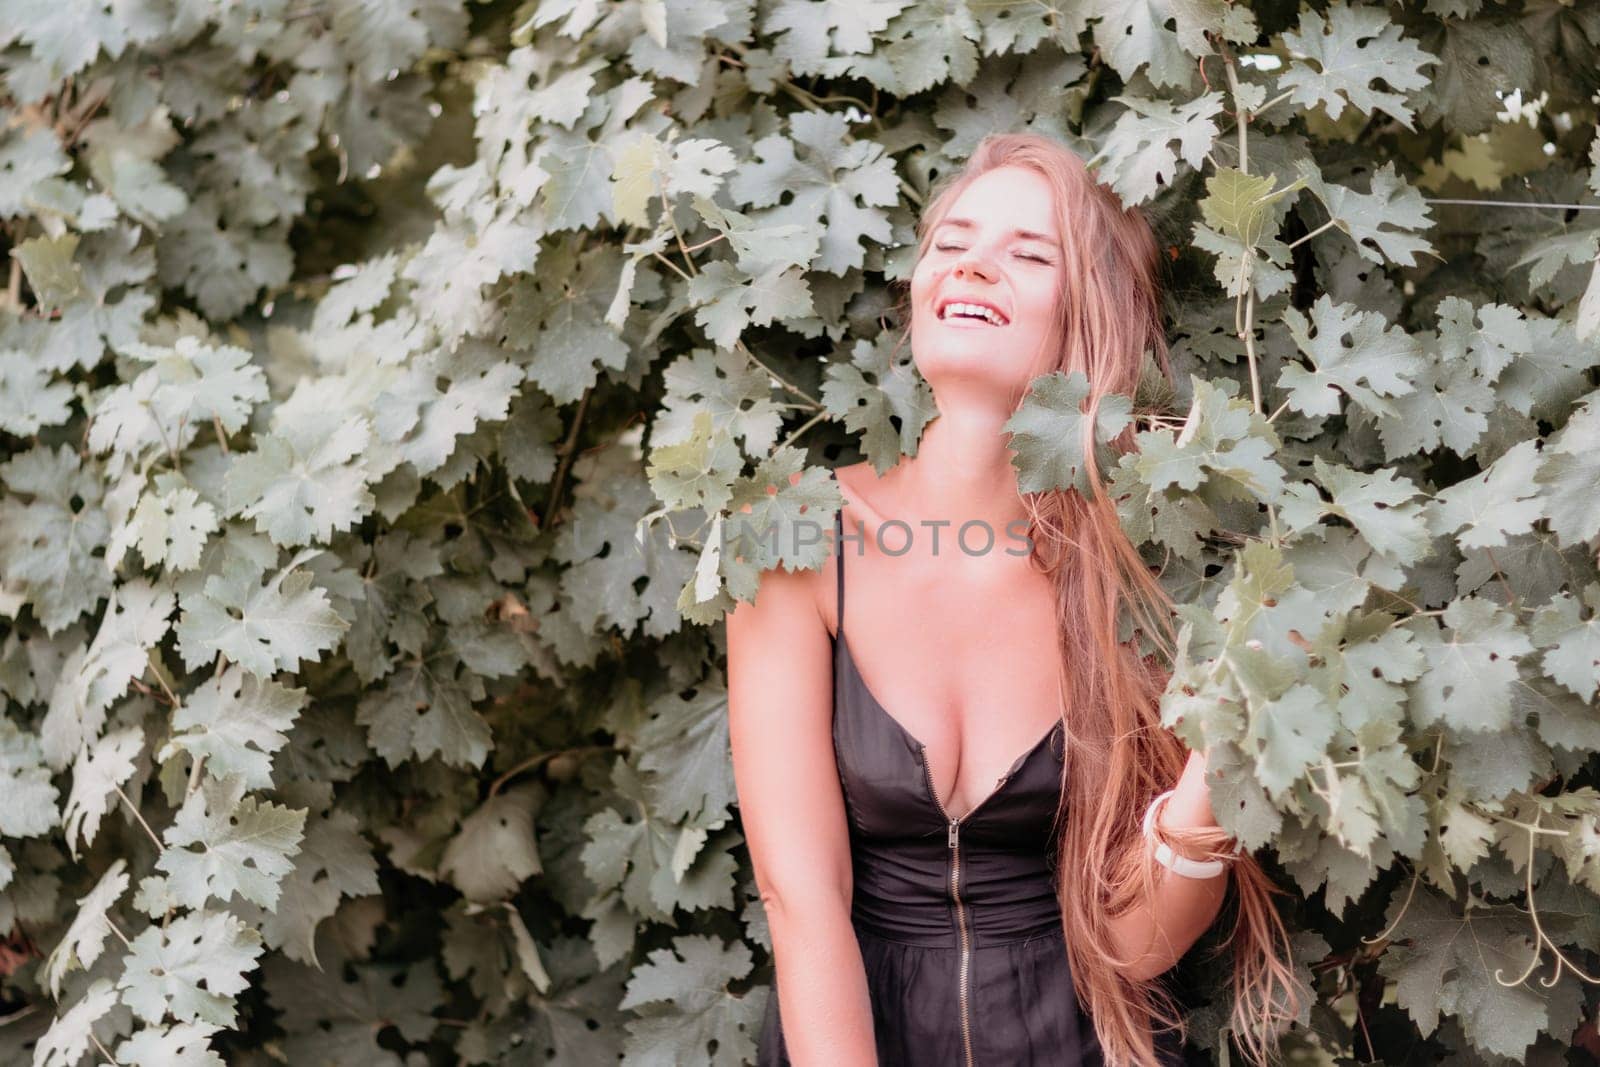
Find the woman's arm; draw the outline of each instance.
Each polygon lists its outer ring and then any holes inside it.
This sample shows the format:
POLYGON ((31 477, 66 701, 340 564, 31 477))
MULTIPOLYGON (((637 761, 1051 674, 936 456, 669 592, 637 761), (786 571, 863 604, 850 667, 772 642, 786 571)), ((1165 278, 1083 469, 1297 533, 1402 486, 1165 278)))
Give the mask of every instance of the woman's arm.
MULTIPOLYGON (((1226 895, 1229 874, 1226 866, 1221 874, 1205 879, 1188 878, 1159 867, 1153 899, 1145 899, 1110 923, 1125 956, 1142 955, 1129 970, 1130 976, 1145 980, 1167 972, 1180 959, 1213 922, 1226 895)), ((1206 760, 1200 752, 1192 752, 1176 790, 1159 811, 1158 825, 1171 828, 1217 826, 1205 781, 1206 760)), ((1174 851, 1185 854, 1174 844, 1174 851)))
POLYGON ((828 634, 811 591, 815 573, 777 570, 765 573, 754 604, 740 604, 727 616, 730 740, 741 818, 773 943, 781 1019, 789 1055, 796 1067, 876 1065, 873 1022, 863 962, 849 915, 853 888, 846 816, 832 744, 832 667, 828 634))

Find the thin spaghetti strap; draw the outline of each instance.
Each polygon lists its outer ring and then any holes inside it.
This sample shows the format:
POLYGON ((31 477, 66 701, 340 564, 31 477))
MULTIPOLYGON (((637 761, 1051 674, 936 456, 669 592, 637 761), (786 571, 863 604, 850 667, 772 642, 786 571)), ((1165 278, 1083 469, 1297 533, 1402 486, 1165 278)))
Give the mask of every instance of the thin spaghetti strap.
POLYGON ((836 599, 838 616, 836 626, 837 636, 842 639, 844 634, 844 553, 842 543, 842 506, 836 513, 834 548, 836 563, 836 576, 837 592, 836 599))

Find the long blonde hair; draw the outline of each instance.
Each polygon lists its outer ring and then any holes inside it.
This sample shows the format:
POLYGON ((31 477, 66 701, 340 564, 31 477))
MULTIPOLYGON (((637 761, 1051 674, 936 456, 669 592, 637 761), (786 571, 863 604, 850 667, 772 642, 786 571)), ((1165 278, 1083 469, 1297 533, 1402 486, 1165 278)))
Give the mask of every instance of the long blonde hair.
MULTIPOLYGON (((1166 656, 1173 648, 1171 601, 1124 531, 1095 466, 1093 441, 1084 442, 1094 490, 1089 498, 1069 489, 1022 495, 1035 548, 1030 562, 1051 577, 1056 591, 1063 720, 1067 744, 1054 854, 1072 857, 1070 888, 1056 875, 1069 961, 1081 1005, 1091 1016, 1109 1064, 1155 1064, 1154 1028, 1183 1030, 1182 1013, 1159 979, 1131 979, 1111 933, 1110 920, 1150 893, 1159 869, 1142 841, 1141 818, 1152 798, 1177 782, 1187 760, 1185 745, 1160 723, 1159 700, 1168 680, 1164 668, 1118 637, 1120 623, 1129 621, 1166 656)), ((918 260, 928 252, 932 233, 963 190, 984 173, 1006 164, 1031 168, 1050 183, 1063 247, 1065 280, 1056 304, 1060 345, 1046 370, 1083 371, 1091 384, 1087 428, 1106 394, 1134 395, 1146 350, 1167 377, 1171 375, 1159 304, 1157 240, 1139 209, 1125 207, 1064 144, 1035 134, 991 134, 980 142, 963 168, 938 180, 918 222, 918 260)), ((1232 1025, 1243 1059, 1259 1066, 1277 1058, 1276 1037, 1299 1012, 1303 993, 1291 963, 1288 936, 1271 897, 1282 892, 1247 852, 1233 857, 1225 914, 1231 913, 1234 928, 1221 947, 1231 947, 1232 1025)), ((1226 832, 1218 829, 1163 830, 1186 850, 1232 857, 1226 832)), ((909 293, 902 291, 903 344, 910 334, 909 293)), ((1133 449, 1132 427, 1113 443, 1118 453, 1133 449)))

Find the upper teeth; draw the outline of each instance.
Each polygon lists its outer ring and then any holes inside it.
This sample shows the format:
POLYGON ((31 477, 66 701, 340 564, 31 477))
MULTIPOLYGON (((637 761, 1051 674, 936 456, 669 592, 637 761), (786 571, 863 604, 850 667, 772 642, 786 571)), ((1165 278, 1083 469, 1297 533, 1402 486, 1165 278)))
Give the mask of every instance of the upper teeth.
POLYGON ((998 313, 987 307, 981 305, 953 302, 945 306, 944 313, 946 317, 952 314, 967 314, 978 315, 997 325, 1005 325, 1005 320, 998 313))

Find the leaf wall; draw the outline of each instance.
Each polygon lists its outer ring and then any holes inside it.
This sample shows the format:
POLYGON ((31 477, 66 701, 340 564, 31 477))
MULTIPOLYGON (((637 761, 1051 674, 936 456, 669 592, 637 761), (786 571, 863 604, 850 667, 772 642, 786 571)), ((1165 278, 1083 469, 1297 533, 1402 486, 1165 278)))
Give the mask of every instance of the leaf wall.
MULTIPOLYGON (((918 209, 988 131, 1028 128, 1062 140, 1153 222, 1164 249, 1176 385, 1101 408, 1102 434, 1132 424, 1139 447, 1109 471, 1124 523, 1181 605, 1182 645, 1162 714, 1191 747, 1210 749, 1217 813, 1285 887, 1298 964, 1319 995, 1282 1046, 1317 1062, 1581 1063, 1596 1055, 1600 968, 1600 390, 1600 138, 1595 137, 1600 11, 1586 4, 1270 4, 859 0, 402 1, 0 1, 0 241, 11 265, 0 311, 0 1046, 5 1062, 158 1064, 735 1063, 750 1060, 774 970, 728 768, 722 617, 772 566, 820 566, 825 546, 768 546, 732 521, 748 505, 761 525, 840 504, 827 469, 863 457, 882 472, 914 449, 936 408, 906 353, 894 351, 893 285, 910 277, 918 209)), ((1081 375, 1041 382, 1012 427, 1026 484, 1086 488, 1081 375)), ((1225 1063, 1227 992, 1194 951, 1181 967, 1196 1053, 1225 1063)))

